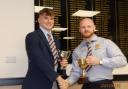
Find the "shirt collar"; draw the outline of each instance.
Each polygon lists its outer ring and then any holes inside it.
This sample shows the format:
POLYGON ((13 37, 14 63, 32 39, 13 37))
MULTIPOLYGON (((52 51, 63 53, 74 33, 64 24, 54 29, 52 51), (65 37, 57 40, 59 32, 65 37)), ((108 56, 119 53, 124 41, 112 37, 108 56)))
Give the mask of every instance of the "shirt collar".
POLYGON ((40 26, 40 28, 44 33, 48 34, 52 34, 51 30, 49 33, 47 30, 40 26))
MULTIPOLYGON (((48 39, 48 38, 47 34, 51 34, 51 36, 52 36, 52 32, 50 31, 49 33, 47 30, 40 26, 41 31, 42 31, 47 39, 48 39)), ((52 37, 52 38, 53 38, 54 37, 52 37)))
MULTIPOLYGON (((97 41, 98 38, 97 35, 94 34, 91 38, 90 42, 94 42, 97 41)), ((85 42, 89 42, 85 39, 84 40, 85 42)))

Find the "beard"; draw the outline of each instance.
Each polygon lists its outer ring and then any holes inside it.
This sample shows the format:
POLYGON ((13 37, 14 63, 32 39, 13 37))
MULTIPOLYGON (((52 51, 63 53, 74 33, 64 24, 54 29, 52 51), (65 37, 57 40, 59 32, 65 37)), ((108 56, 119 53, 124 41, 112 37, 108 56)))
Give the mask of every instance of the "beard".
POLYGON ((82 34, 84 38, 91 38, 94 33, 95 32, 85 32, 82 34))

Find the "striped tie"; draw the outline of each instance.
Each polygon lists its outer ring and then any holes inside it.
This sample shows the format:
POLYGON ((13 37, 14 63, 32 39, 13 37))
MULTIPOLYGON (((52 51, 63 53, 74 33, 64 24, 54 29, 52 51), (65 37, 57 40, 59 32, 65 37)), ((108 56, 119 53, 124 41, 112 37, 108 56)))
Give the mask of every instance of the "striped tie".
POLYGON ((87 47, 88 49, 87 56, 91 56, 92 55, 92 51, 91 42, 87 42, 87 47))
MULTIPOLYGON (((86 45, 87 43, 88 53, 87 51, 87 56, 91 56, 92 55, 92 51, 91 42, 87 42, 86 45)), ((90 70, 92 66, 90 65, 89 64, 86 68, 86 72, 88 72, 90 70)))
POLYGON ((48 38, 48 42, 53 56, 54 60, 54 66, 57 64, 59 56, 58 53, 55 43, 51 36, 51 34, 47 34, 48 38))

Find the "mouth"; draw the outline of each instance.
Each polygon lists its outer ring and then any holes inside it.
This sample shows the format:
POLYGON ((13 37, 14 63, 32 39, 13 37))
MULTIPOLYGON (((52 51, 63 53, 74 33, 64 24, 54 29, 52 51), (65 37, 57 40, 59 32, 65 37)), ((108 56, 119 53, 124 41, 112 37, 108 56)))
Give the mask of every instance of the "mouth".
POLYGON ((89 34, 91 32, 85 31, 84 32, 85 34, 89 34))
POLYGON ((47 26, 51 27, 53 24, 47 24, 47 26))

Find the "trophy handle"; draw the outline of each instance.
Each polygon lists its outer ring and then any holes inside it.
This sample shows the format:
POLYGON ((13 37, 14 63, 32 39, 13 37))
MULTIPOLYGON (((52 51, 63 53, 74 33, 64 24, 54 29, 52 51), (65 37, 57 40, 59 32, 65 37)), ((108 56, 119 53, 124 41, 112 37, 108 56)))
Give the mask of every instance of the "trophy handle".
POLYGON ((71 51, 67 51, 67 59, 70 57, 71 53, 71 51))

